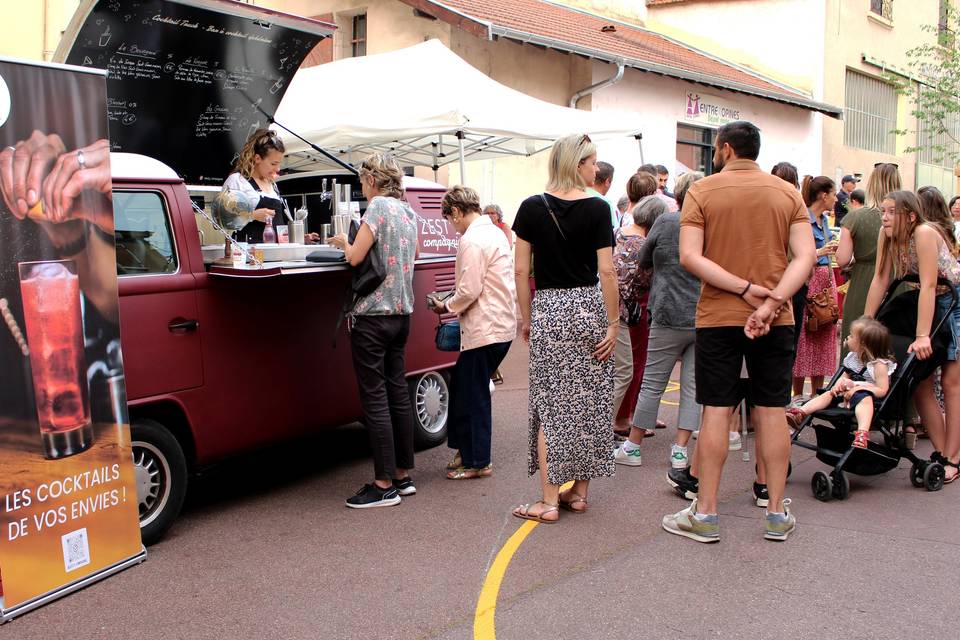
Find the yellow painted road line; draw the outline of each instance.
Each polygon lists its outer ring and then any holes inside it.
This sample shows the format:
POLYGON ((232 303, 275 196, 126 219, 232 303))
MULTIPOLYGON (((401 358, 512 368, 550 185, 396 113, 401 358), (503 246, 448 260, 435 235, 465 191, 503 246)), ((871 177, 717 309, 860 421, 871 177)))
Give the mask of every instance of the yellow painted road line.
MULTIPOLYGON (((539 524, 534 521, 526 520, 501 548, 488 571, 483 585, 480 594, 475 612, 474 629, 474 640, 495 640, 495 616, 497 600, 501 584, 507 568, 517 550, 523 542, 539 524)), ((561 486, 560 490, 565 491, 573 486, 573 481, 561 486)))
MULTIPOLYGON (((678 381, 670 380, 664 392, 665 393, 672 393, 680 391, 680 385, 678 381)), ((678 402, 666 400, 661 400, 661 405, 679 406, 678 402)))

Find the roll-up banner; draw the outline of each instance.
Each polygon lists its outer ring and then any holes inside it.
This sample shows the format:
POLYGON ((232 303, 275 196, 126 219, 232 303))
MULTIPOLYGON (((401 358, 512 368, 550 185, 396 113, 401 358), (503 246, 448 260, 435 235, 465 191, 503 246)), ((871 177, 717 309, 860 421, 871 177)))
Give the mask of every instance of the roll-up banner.
POLYGON ((0 59, 0 336, 0 615, 3 621, 144 559, 139 530, 138 505, 121 355, 105 76, 102 71, 0 59))

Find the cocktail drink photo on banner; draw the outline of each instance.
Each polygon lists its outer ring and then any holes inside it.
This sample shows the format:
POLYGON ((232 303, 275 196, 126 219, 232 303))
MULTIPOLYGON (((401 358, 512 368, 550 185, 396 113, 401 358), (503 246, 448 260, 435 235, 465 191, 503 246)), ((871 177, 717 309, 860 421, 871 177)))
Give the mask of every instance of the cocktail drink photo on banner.
POLYGON ((79 282, 75 263, 70 260, 19 263, 20 284, 32 375, 34 397, 45 456, 50 459, 62 458, 89 449, 93 440, 83 347, 83 331, 79 282))
POLYGON ((0 59, 0 316, 0 481, 0 621, 5 621, 145 559, 140 533, 139 512, 120 345, 119 309, 105 73, 101 70, 0 59))

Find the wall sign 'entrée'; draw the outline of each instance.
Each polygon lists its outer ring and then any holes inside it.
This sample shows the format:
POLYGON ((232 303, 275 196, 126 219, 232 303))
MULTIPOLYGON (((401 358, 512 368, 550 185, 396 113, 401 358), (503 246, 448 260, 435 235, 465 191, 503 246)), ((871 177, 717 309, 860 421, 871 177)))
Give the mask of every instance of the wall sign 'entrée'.
POLYGON ((686 92, 685 97, 684 119, 689 122, 720 126, 741 119, 741 107, 736 103, 728 101, 716 96, 697 92, 686 92))

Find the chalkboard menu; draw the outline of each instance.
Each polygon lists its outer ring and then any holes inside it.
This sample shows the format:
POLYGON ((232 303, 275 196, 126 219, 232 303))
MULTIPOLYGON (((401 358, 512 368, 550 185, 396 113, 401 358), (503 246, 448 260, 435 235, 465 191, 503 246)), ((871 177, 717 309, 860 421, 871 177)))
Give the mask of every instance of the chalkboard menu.
POLYGON ((332 31, 326 24, 300 19, 276 20, 276 14, 234 2, 193 0, 183 3, 167 0, 97 0, 80 28, 66 58, 66 63, 107 69, 109 134, 113 150, 145 154, 167 163, 190 184, 219 184, 224 180, 247 137, 257 128, 269 125, 265 113, 273 115, 291 78, 311 49, 332 31))

